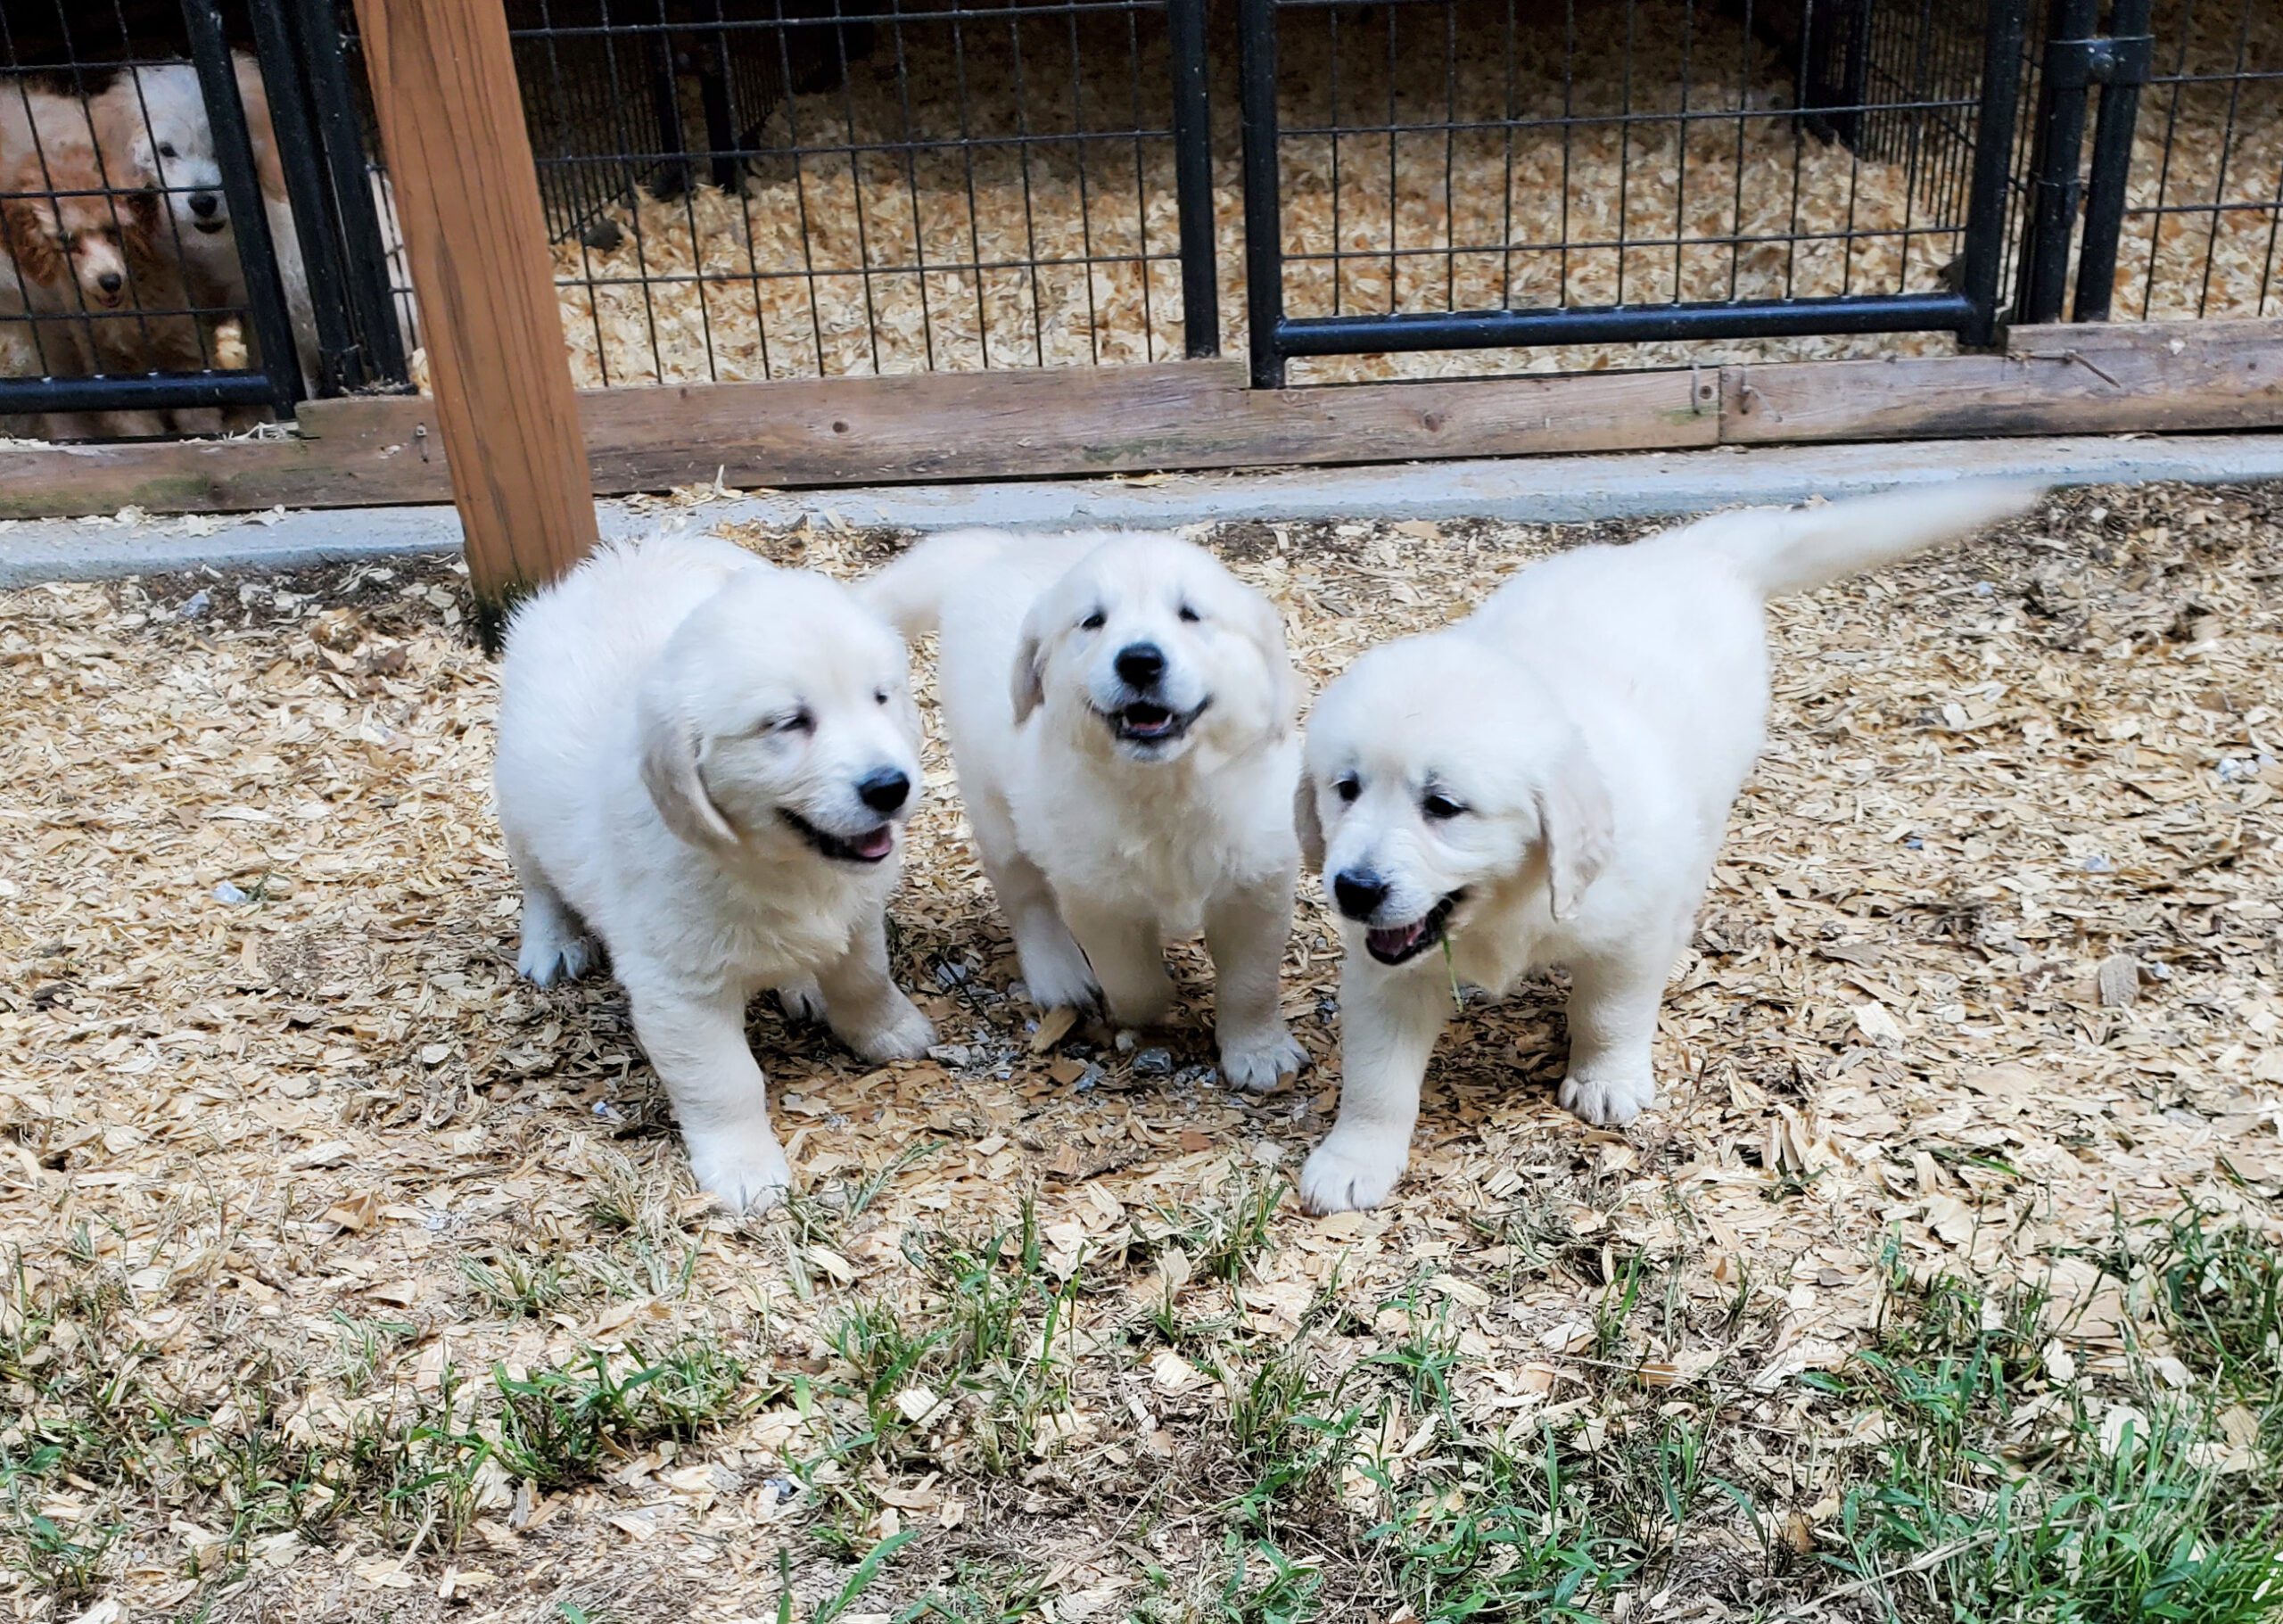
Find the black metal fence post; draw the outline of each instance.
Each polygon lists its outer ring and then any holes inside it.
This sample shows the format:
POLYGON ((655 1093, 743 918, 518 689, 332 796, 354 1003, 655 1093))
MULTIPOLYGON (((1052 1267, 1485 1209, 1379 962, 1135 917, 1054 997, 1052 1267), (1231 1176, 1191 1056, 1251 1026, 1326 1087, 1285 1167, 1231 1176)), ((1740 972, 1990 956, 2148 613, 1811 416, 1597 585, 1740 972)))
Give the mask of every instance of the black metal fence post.
POLYGON ((2098 0, 2053 0, 2041 67, 2040 93, 2015 320, 2028 326, 2058 321, 2065 303, 2072 248, 2082 192, 2081 165, 2090 79, 2085 70, 2087 54, 2098 28, 2098 0))
POLYGON ((1985 38, 1970 194, 1959 285, 1973 312, 1958 333, 1963 342, 1983 347, 1993 342, 1998 320, 1999 289, 2005 254, 2007 197, 2020 87, 2026 0, 1991 0, 1985 38))
POLYGON ((2102 88, 2094 135, 2084 207, 2081 246, 2072 315, 2077 322, 2109 319, 2130 177, 2140 89, 2148 78, 2153 59, 2149 0, 2114 0, 2106 49, 2096 63, 2102 88))
POLYGON ((319 161, 319 143, 311 120, 301 69, 302 56, 277 0, 253 0, 250 7, 256 49, 278 161, 293 206, 293 223, 319 350, 310 377, 320 394, 336 393, 362 384, 361 359, 347 309, 347 275, 334 226, 331 198, 319 161))
POLYGON ((1220 354, 1216 232, 1204 0, 1166 0, 1173 79, 1171 113, 1180 235, 1184 353, 1194 359, 1220 354))
POLYGON ((254 162, 246 118, 217 0, 183 0, 190 49, 214 138, 215 153, 247 291, 249 319, 261 353, 261 367, 280 406, 290 407, 302 397, 300 370, 290 317, 254 162))
POLYGON ((402 387, 408 383, 409 372, 387 270, 386 250, 379 227, 338 21, 330 0, 292 0, 288 18, 308 70, 316 128, 330 177, 345 271, 344 293, 361 350, 362 378, 352 388, 402 387))
POLYGON ((1287 378, 1281 329, 1283 324, 1282 215, 1279 175, 1275 0, 1241 0, 1239 15, 1241 134, 1244 178, 1249 334, 1251 383, 1257 388, 1282 388, 1287 378))

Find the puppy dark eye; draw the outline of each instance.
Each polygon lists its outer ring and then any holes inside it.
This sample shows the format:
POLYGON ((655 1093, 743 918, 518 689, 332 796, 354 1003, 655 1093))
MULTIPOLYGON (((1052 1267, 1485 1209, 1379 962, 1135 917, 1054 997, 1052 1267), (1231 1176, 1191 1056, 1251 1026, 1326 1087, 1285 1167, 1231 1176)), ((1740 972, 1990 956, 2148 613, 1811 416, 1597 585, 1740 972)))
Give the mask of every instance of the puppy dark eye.
POLYGON ((177 150, 172 144, 161 144, 157 150, 159 157, 171 160, 177 156, 177 150))
POLYGON ((812 712, 804 706, 786 715, 777 723, 778 730, 786 732, 813 733, 815 727, 815 720, 812 712))
POLYGON ((1343 804, 1353 803, 1360 794, 1360 780, 1355 774, 1348 774, 1337 780, 1334 787, 1336 794, 1343 804))
POLYGON ((875 698, 878 705, 886 705, 890 702, 890 693, 886 688, 876 689, 875 698))
POLYGON ((1105 615, 1099 610, 1086 616, 1080 623, 1080 629, 1089 631, 1100 629, 1105 623, 1105 615))
POLYGON ((1467 810, 1464 805, 1440 793, 1430 793, 1422 803, 1422 811, 1429 819, 1436 820, 1446 820, 1459 815, 1467 810))
POLYGON ((1179 609, 1178 617, 1183 622, 1197 623, 1201 618, 1193 608, 1184 605, 1179 609))

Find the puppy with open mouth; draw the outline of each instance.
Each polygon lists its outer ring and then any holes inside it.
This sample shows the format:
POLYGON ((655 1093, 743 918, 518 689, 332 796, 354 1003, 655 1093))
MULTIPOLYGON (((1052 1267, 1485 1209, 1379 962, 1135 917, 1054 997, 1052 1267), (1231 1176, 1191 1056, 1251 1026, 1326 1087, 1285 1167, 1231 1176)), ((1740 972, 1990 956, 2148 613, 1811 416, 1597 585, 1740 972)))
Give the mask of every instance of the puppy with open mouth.
POLYGON ((1655 1101, 1652 1045, 1665 982, 1689 936, 1730 809, 1764 743, 1769 683, 1763 604, 1916 552, 2030 508, 2037 490, 1984 482, 1794 510, 1730 512, 1628 547, 1587 547, 1530 566, 1460 623, 1368 652, 1325 691, 1312 713, 1295 820, 1343 920, 1341 1101, 1336 1126, 1303 1167, 1300 1194, 1314 1212, 1375 1207, 1405 1167, 1424 1073, 1460 981, 1501 992, 1530 969, 1559 962, 1570 969, 1570 1057, 1561 1104, 1591 1124, 1623 1125, 1655 1101))
POLYGON ((1203 931, 1215 966, 1221 1069, 1234 1086, 1263 1090, 1299 1068, 1306 1057, 1279 1014, 1279 978, 1299 861, 1289 807, 1298 773, 1297 688, 1275 608, 1200 548, 1171 537, 1099 532, 1033 540, 974 531, 927 540, 863 585, 864 596, 910 637, 939 631, 939 695, 966 808, 985 870, 1011 927, 1024 977, 1039 1009, 1104 1007, 1118 1024, 1144 1026, 1163 1018, 1174 993, 1163 956, 1166 939, 1203 931))
POLYGON ((763 1076, 745 1039, 745 1007, 759 989, 776 988, 790 1012, 821 1016, 837 1036, 866 1060, 919 1058, 935 1040, 931 1023, 890 981, 882 911, 899 874, 900 832, 919 783, 918 714, 909 689, 907 654, 896 634, 838 583, 811 573, 779 570, 723 540, 668 537, 604 549, 515 614, 502 664, 496 785, 502 830, 523 894, 519 971, 542 987, 586 970, 599 941, 629 994, 637 1034, 672 1100, 699 1185, 734 1208, 768 1205, 784 1194, 790 1169, 769 1120, 763 1076))

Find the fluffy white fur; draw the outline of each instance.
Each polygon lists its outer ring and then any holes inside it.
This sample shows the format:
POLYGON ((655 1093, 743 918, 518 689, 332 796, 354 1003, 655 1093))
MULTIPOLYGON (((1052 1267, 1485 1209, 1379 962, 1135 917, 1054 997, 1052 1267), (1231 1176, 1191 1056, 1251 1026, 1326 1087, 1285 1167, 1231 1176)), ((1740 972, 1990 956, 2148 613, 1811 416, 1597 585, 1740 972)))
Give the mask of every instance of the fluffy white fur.
MULTIPOLYGON (((128 183, 160 191, 169 220, 159 235, 163 246, 178 255, 190 293, 199 308, 218 311, 243 308, 250 297, 202 87, 193 64, 169 62, 123 71, 93 104, 106 153, 113 155, 128 183)), ((268 230, 278 268, 304 387, 314 391, 321 360, 311 293, 264 86, 256 60, 242 50, 233 54, 234 70, 246 118, 268 230)))
POLYGON ((1584 548, 1529 567, 1463 622, 1366 653, 1323 694, 1310 720, 1297 820, 1343 917, 1341 1108, 1334 1129, 1303 1167, 1301 1197, 1315 1212, 1376 1206, 1404 1172, 1427 1061, 1452 1009, 1453 977, 1497 992, 1550 962, 1569 966, 1570 1056, 1560 1101, 1587 1122, 1622 1125, 1656 1101, 1651 1048, 1666 979, 1690 933, 1731 806, 1764 742, 1768 680, 1763 603, 1886 563, 2027 509, 2036 490, 1970 483, 1784 512, 1731 512, 1630 546, 1584 548))
POLYGON ((1279 980, 1299 859, 1290 812, 1298 766, 1295 684, 1275 608, 1201 549, 1171 537, 1100 532, 1026 540, 993 532, 960 532, 925 541, 861 589, 908 635, 940 630, 939 694, 967 812, 986 870, 1011 927, 1032 1000, 1042 1009, 1104 1007, 1118 1024, 1142 1026, 1163 1018, 1173 995, 1162 953, 1166 938, 1204 933, 1216 969, 1220 1068, 1232 1085, 1261 1090, 1297 1070, 1306 1058, 1279 1014, 1279 980), (1160 668, 1148 682, 1132 680, 1138 650, 1150 649, 1160 668))
POLYGON ((523 895, 519 970, 542 986, 586 969, 598 936, 630 996, 636 1032, 672 1101, 700 1185, 732 1206, 765 1205, 783 1193, 790 1171, 768 1116, 763 1076, 745 1040, 745 1008, 756 991, 776 987, 791 1010, 822 1015, 838 1038, 868 1060, 918 1057, 935 1039, 929 1022, 889 980, 882 910, 900 870, 900 826, 919 785, 917 720, 902 642, 842 586, 815 573, 778 570, 723 540, 669 537, 602 549, 565 580, 524 604, 512 620, 503 664, 496 784, 501 823, 523 895))

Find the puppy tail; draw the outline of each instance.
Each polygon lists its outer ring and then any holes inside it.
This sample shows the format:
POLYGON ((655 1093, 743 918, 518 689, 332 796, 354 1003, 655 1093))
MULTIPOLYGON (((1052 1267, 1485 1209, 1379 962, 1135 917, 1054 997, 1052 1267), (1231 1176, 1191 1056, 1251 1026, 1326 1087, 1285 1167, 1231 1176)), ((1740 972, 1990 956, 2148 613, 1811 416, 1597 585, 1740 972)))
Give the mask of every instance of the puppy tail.
POLYGON ((868 606, 894 624, 908 639, 935 631, 944 599, 952 589, 1001 550, 1007 539, 997 532, 960 530, 922 540, 886 567, 856 584, 859 596, 868 606))
POLYGON ((1870 497, 1776 512, 1749 509, 1717 515, 1685 532, 1694 544, 1709 546, 1727 556, 1766 599, 1806 591, 1845 577, 1900 561, 1938 544, 1965 537, 1995 523, 2026 513, 2045 495, 2046 487, 2031 482, 1983 480, 1898 490, 1870 497))

